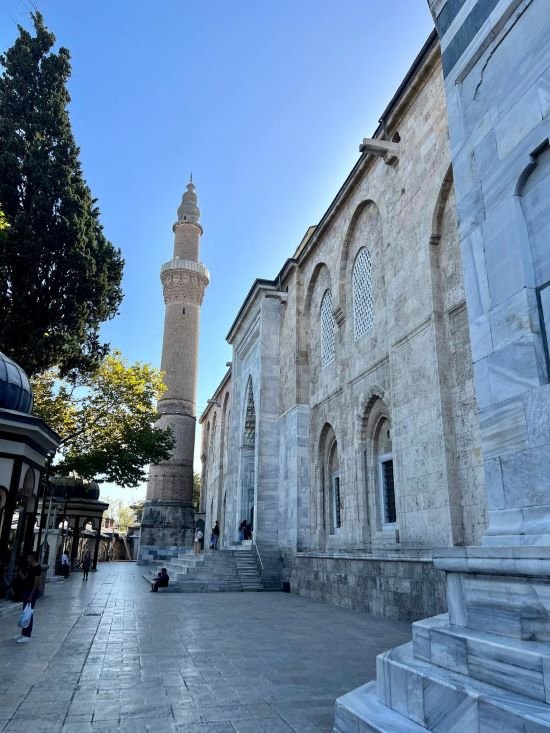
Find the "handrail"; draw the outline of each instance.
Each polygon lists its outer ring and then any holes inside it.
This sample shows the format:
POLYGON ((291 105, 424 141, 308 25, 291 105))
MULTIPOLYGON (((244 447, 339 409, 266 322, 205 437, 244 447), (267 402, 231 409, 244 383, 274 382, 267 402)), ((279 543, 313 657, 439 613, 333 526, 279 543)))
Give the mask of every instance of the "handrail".
POLYGON ((261 569, 261 575, 263 578, 264 574, 264 567, 260 552, 258 547, 256 543, 254 541, 252 545, 255 549, 256 555, 259 561, 261 569))

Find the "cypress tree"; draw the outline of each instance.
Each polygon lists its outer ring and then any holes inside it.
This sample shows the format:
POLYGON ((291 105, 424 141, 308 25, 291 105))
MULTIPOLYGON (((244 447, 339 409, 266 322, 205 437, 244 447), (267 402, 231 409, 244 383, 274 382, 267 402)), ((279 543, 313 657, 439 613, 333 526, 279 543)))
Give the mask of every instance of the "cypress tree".
POLYGON ((0 349, 12 357, 31 375, 57 365, 63 375, 95 369, 108 350, 108 345, 100 343, 99 332, 101 323, 115 315, 122 298, 121 284, 123 261, 120 252, 105 238, 96 204, 84 179, 67 109, 70 99, 66 86, 71 73, 69 52, 63 48, 52 52, 56 37, 45 27, 41 14, 32 14, 34 35, 19 26, 19 35, 13 46, 0 56, 3 72, 0 78, 0 208, 7 224, 0 238, 0 349))

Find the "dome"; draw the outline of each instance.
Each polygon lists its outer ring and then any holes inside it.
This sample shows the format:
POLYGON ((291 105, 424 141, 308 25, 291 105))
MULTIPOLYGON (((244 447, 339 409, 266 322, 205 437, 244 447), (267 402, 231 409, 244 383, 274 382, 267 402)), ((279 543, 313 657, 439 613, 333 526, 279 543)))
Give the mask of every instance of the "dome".
POLYGON ((0 408, 7 409, 29 414, 32 412, 33 402, 33 398, 32 391, 29 380, 25 372, 16 363, 0 352, 0 408))
POLYGON ((187 185, 187 189, 183 195, 181 203, 177 211, 178 222, 188 221, 194 223, 199 223, 200 215, 200 211, 197 204, 197 196, 194 185, 191 180, 187 185))
POLYGON ((99 500, 100 494, 100 487, 98 483, 94 481, 85 481, 80 478, 59 476, 55 475, 49 479, 49 495, 60 496, 64 496, 68 499, 78 499, 99 500))

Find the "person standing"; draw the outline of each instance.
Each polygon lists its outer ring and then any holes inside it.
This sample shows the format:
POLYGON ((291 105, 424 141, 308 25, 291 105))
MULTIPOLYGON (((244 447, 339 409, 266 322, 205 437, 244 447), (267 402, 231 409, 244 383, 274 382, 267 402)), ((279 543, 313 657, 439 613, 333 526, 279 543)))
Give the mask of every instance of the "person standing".
POLYGON ((61 574, 66 578, 68 577, 69 573, 69 558, 64 549, 63 552, 61 556, 61 574))
POLYGON ((82 563, 83 577, 83 581, 88 581, 88 575, 91 564, 91 555, 89 551, 87 551, 84 556, 82 563))
POLYGON ((203 538, 203 534, 199 527, 198 529, 197 527, 194 538, 194 554, 199 555, 200 555, 201 551, 201 543, 203 538))
POLYGON ((217 520, 216 519, 215 525, 212 530, 212 549, 217 550, 218 548, 219 539, 220 533, 219 521, 217 520))
MULTIPOLYGON (((38 553, 34 552, 28 555, 28 564, 27 571, 23 579, 23 610, 29 602, 33 611, 40 592, 40 580, 42 572, 42 568, 38 560, 38 553)), ((29 625, 21 630, 21 635, 15 640, 19 643, 27 643, 31 641, 34 614, 33 613, 29 625)))

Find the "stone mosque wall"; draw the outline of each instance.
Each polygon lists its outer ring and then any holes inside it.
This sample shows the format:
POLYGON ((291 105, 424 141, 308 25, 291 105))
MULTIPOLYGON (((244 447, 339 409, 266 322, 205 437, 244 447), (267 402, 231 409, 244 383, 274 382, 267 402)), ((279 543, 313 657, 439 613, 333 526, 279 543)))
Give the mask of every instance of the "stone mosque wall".
POLYGON ((279 555, 283 580, 290 581, 291 591, 409 621, 444 609, 444 576, 432 566, 432 548, 478 543, 486 524, 484 481, 448 137, 444 86, 438 42, 433 34, 382 117, 383 121, 317 227, 311 228, 275 280, 256 280, 227 336, 234 352, 231 367, 202 417, 203 503, 208 528, 218 518, 222 527, 222 547, 237 541, 237 527, 244 518, 252 522, 259 553, 279 555))

